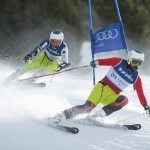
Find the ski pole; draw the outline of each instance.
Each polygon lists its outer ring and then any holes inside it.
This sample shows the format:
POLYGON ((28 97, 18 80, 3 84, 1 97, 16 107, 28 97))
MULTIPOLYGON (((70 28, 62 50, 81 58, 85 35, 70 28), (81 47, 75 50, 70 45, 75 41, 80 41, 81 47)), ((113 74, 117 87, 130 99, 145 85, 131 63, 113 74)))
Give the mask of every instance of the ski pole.
MULTIPOLYGON (((71 65, 70 63, 66 64, 66 63, 61 63, 63 64, 59 64, 64 67, 63 68, 63 69, 71 65), (63 65, 65 64, 65 66, 63 66, 63 65)), ((54 75, 53 75, 50 81, 51 83, 52 81, 52 80, 54 77, 54 75)), ((61 69, 57 71, 58 73, 61 69)))
POLYGON ((21 79, 20 81, 33 79, 36 78, 41 78, 42 77, 54 75, 62 73, 69 71, 70 71, 83 68, 91 66, 89 65, 85 65, 87 66, 82 66, 68 69, 60 72, 56 72, 51 74, 49 74, 38 76, 28 78, 24 79, 21 79))
POLYGON ((0 58, 4 58, 4 59, 8 58, 16 60, 24 60, 24 58, 16 58, 9 56, 0 54, 0 58))
POLYGON ((51 83, 52 81, 52 80, 54 76, 55 75, 53 75, 50 81, 51 83))

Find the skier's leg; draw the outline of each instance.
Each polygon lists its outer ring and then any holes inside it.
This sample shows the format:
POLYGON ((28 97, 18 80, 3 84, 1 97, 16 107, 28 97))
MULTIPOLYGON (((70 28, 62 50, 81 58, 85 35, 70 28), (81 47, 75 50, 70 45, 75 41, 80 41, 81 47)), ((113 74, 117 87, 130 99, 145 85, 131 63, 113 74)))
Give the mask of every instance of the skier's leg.
MULTIPOLYGON (((38 70, 35 70, 35 71, 31 77, 34 77, 44 75, 47 73, 45 69, 44 69, 47 65, 51 63, 51 62, 47 57, 45 54, 46 53, 41 53, 33 62, 33 63, 26 66, 23 68, 27 71, 28 70, 34 69, 34 68, 38 70)), ((32 81, 34 82, 37 81, 38 78, 34 78, 29 81, 32 81)))
POLYGON ((80 114, 86 113, 90 113, 91 111, 95 106, 95 104, 89 101, 86 101, 85 104, 81 105, 78 105, 69 109, 64 110, 64 113, 66 117, 66 119, 69 119, 75 117, 80 114))
MULTIPOLYGON (((58 60, 56 60, 50 61, 46 56, 42 63, 40 67, 42 69, 39 69, 36 71, 34 73, 31 77, 41 76, 46 74, 55 72, 57 69, 57 67, 59 64, 58 60)), ((38 78, 33 78, 35 79, 31 79, 31 81, 35 81, 33 82, 37 81, 38 78)))
MULTIPOLYGON (((123 104, 125 104, 127 99, 125 99, 125 103, 122 99, 122 96, 121 98, 117 98, 121 96, 122 95, 117 94, 111 89, 107 85, 107 84, 101 81, 94 87, 94 88, 90 94, 87 101, 86 100, 85 104, 76 106, 69 109, 65 110, 61 113, 56 115, 56 116, 51 119, 53 120, 54 118, 54 122, 61 122, 62 117, 63 119, 69 119, 75 117, 80 114, 87 113, 88 113, 100 103, 101 103, 105 106, 111 104, 116 101, 117 102, 121 105, 118 106, 123 106, 123 104), (58 118, 60 119, 57 119, 58 118)), ((103 109, 99 111, 97 111, 99 112, 95 115, 103 117, 107 115, 105 111, 103 109)), ((112 110, 116 110, 120 107, 118 107, 112 110)), ((117 107, 117 104, 116 105, 117 107)))
POLYGON ((107 116, 114 112, 119 110, 123 108, 128 102, 128 101, 127 97, 126 97, 122 95, 118 97, 115 102, 112 103, 108 105, 103 107, 102 109, 105 111, 107 116))
POLYGON ((52 60, 45 68, 45 72, 48 73, 53 73, 57 71, 58 70, 57 66, 58 68, 59 62, 58 60, 52 60))
POLYGON ((61 112, 62 113, 58 113, 53 117, 48 119, 54 122, 59 124, 62 120, 69 119, 70 119, 77 116, 77 115, 85 113, 89 113, 95 106, 95 104, 91 102, 87 101, 86 100, 85 104, 76 106, 69 109, 67 109, 61 112))
POLYGON ((88 100, 84 103, 86 104, 76 106, 69 109, 65 110, 61 113, 59 114, 57 114, 53 117, 49 119, 52 120, 54 122, 60 123, 62 119, 62 118, 69 119, 75 117, 80 114, 87 113, 88 113, 98 104, 101 99, 103 99, 103 92, 105 88, 103 84, 99 83, 97 83, 97 84, 92 91, 89 97, 88 96, 88 100))
POLYGON ((5 80, 8 82, 10 82, 15 79, 22 75, 26 72, 32 70, 32 69, 40 67, 41 64, 44 58, 44 55, 46 54, 42 53, 36 57, 33 61, 29 61, 28 64, 27 64, 23 67, 18 68, 18 69, 5 80))
POLYGON ((45 75, 46 74, 55 72, 57 69, 57 67, 59 64, 58 60, 54 60, 52 61, 48 60, 48 62, 47 62, 46 58, 41 65, 41 68, 43 69, 39 69, 34 75, 36 76, 45 75))
POLYGON ((23 67, 24 72, 25 72, 29 71, 33 69, 40 68, 41 66, 41 65, 45 59, 46 58, 45 53, 42 53, 40 54, 33 60, 23 67))
POLYGON ((101 94, 102 93, 100 97, 99 96, 99 100, 96 99, 98 99, 97 96, 99 94, 97 94, 100 90, 100 87, 99 89, 95 87, 97 89, 93 89, 93 90, 88 98, 89 101, 91 101, 97 105, 98 104, 100 103, 105 106, 104 107, 93 115, 93 116, 97 117, 96 116, 104 117, 107 116, 116 111, 120 109, 125 106, 128 102, 128 101, 127 97, 124 96, 113 91, 107 84, 103 83, 103 81, 98 82, 100 83, 104 86, 103 87, 101 90, 102 90, 101 94))
POLYGON ((30 78, 32 78, 33 79, 29 79, 30 82, 35 82, 39 79, 37 78, 36 77, 41 76, 46 74, 47 73, 44 68, 39 69, 35 70, 33 74, 30 78), (31 77, 35 77, 35 78, 33 78, 31 77))
POLYGON ((9 76, 6 80, 7 83, 10 83, 12 81, 25 73, 23 69, 24 68, 19 67, 21 68, 19 68, 9 76))
POLYGON ((125 106, 128 102, 128 101, 127 97, 123 96, 124 95, 120 95, 116 100, 116 101, 105 106, 100 110, 96 112, 93 116, 98 117, 98 116, 103 117, 107 116, 113 113, 114 112, 119 110, 125 106))

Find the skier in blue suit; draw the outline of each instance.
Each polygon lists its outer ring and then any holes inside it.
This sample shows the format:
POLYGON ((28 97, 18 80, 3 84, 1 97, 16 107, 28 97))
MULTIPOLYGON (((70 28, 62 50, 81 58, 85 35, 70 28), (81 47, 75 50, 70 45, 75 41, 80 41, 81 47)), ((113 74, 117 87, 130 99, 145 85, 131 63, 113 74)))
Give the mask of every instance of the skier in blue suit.
POLYGON ((53 73, 57 71, 59 71, 67 66, 68 66, 68 48, 66 44, 63 40, 64 40, 64 34, 59 30, 55 30, 50 33, 50 38, 45 40, 40 44, 34 48, 31 52, 24 57, 25 62, 29 62, 24 66, 19 68, 12 74, 8 77, 7 81, 11 82, 13 80, 17 78, 27 72, 34 69, 39 69, 31 76, 41 76, 49 73, 53 73))

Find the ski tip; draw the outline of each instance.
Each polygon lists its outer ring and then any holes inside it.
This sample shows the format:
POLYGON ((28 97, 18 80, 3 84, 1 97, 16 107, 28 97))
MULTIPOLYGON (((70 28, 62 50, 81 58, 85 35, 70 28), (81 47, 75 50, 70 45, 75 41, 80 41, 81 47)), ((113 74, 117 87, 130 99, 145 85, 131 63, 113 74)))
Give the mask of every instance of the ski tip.
POLYGON ((41 87, 46 87, 46 84, 44 83, 40 83, 41 87))
POLYGON ((127 127, 128 130, 137 130, 141 129, 142 125, 141 127, 141 124, 135 124, 131 125, 125 125, 123 126, 127 127))
POLYGON ((137 130, 141 129, 142 125, 141 127, 141 124, 134 124, 134 126, 137 130))
POLYGON ((72 127, 73 131, 72 133, 77 134, 79 131, 79 129, 75 127, 72 127))
POLYGON ((65 130, 74 134, 77 134, 79 131, 80 130, 76 127, 72 127, 61 125, 57 125, 63 129, 65 129, 65 130))
POLYGON ((42 88, 46 87, 46 84, 42 82, 40 83, 33 83, 33 85, 35 85, 37 87, 42 88))

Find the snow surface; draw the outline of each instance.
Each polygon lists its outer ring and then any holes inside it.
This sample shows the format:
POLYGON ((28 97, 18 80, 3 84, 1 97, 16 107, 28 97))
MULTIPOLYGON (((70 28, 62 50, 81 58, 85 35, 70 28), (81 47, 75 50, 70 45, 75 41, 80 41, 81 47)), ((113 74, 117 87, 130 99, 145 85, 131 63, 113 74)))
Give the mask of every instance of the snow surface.
MULTIPOLYGON (((15 84, 8 86, 4 85, 4 80, 16 69, 7 65, 2 60, 0 63, 0 108, 0 150, 146 150, 150 149, 150 118, 144 114, 144 110, 140 103, 132 86, 126 89, 122 94, 126 95, 129 99, 129 104, 119 111, 105 118, 107 121, 125 124, 134 124, 139 123, 142 125, 142 129, 138 131, 127 131, 102 127, 81 124, 77 123, 69 122, 67 123, 80 129, 79 134, 73 134, 50 127, 47 118, 55 115, 55 114, 73 106, 83 104, 92 90, 93 86, 92 72, 90 67, 75 70, 61 74, 55 75, 50 83, 52 76, 39 79, 38 83, 44 81, 48 85, 44 88, 37 88, 21 84, 15 84)), ((150 86, 150 78, 142 75, 144 92, 149 102, 150 92, 149 93, 150 86)), ((103 67, 96 68, 96 82, 102 78, 108 70, 103 67)), ((91 114, 102 107, 102 105, 100 105, 92 111, 91 114)), ((25 78, 32 74, 27 73, 20 78, 25 78)), ((79 66, 86 65, 88 64, 83 64, 84 58, 79 66)), ((86 59, 85 63, 88 63, 86 59)))

